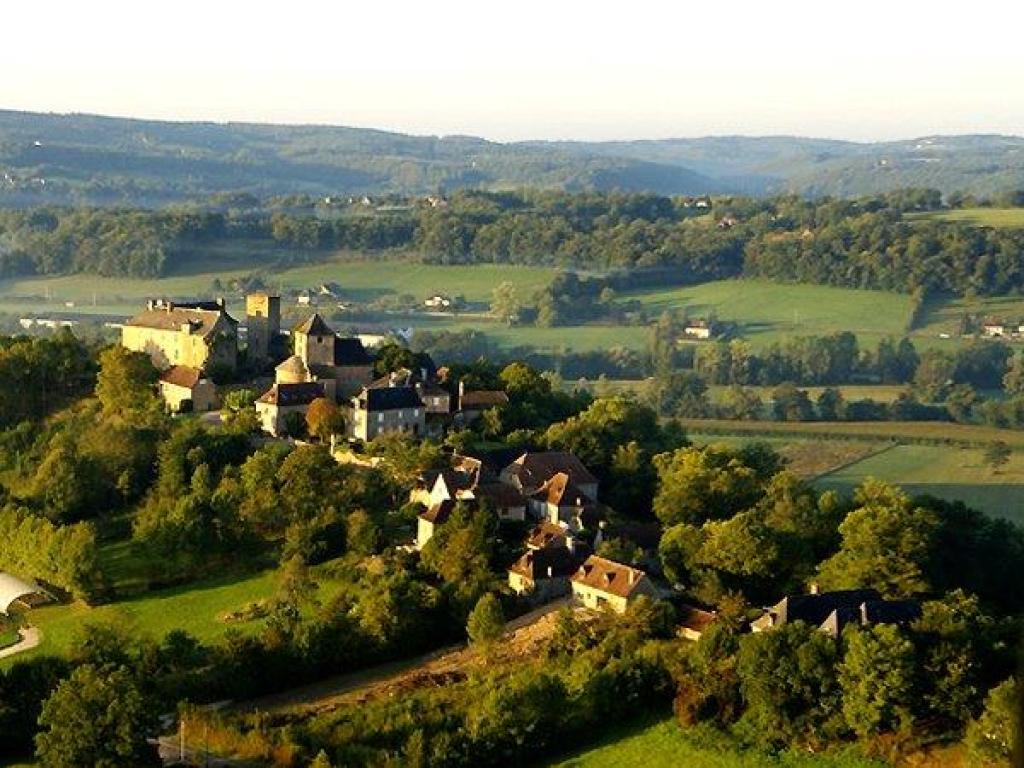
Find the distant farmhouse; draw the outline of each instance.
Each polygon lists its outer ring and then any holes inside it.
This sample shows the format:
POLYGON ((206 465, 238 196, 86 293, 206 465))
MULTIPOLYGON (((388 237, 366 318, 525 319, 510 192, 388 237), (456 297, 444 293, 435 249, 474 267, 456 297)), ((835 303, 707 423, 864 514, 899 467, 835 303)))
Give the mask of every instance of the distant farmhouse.
POLYGON ((714 331, 713 324, 710 320, 702 319, 688 321, 683 331, 684 337, 691 339, 703 340, 707 340, 711 338, 714 331))

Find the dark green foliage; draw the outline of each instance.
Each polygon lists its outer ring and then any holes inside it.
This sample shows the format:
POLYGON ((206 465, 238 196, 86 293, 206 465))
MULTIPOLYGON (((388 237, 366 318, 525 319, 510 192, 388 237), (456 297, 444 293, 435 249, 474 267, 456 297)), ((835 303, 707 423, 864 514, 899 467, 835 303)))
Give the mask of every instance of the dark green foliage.
POLYGON ((157 727, 157 714, 143 696, 128 670, 121 668, 99 668, 86 664, 76 668, 69 678, 61 683, 43 706, 39 722, 43 729, 37 737, 37 755, 42 765, 48 768, 118 768, 125 765, 144 766, 161 764, 154 748, 147 740, 157 727))

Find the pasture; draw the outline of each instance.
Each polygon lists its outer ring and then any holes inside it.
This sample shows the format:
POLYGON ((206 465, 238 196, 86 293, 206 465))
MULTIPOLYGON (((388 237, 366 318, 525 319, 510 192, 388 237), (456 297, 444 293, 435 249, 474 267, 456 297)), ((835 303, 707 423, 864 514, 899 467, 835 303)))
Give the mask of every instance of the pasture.
MULTIPOLYGON (((78 312, 94 314, 128 315, 135 313, 148 297, 179 298, 213 297, 222 292, 213 287, 215 278, 224 283, 258 271, 270 289, 277 290, 315 289, 320 283, 335 282, 341 286, 342 298, 363 302, 391 294, 409 294, 421 300, 436 292, 463 296, 470 301, 489 301, 495 286, 505 281, 511 281, 525 298, 550 280, 555 271, 548 268, 487 265, 459 266, 427 265, 404 261, 371 261, 331 259, 321 263, 274 270, 260 268, 259 262, 243 269, 230 262, 231 269, 198 270, 152 279, 130 279, 80 275, 38 278, 18 278, 0 281, 0 312, 78 312)), ((242 309, 241 296, 232 298, 232 309, 242 309)))
POLYGON ((692 317, 703 317, 713 313, 721 321, 739 324, 739 334, 759 347, 795 335, 820 335, 841 331, 850 331, 866 339, 876 339, 886 335, 898 336, 904 334, 910 310, 910 301, 907 295, 879 291, 859 290, 818 285, 784 284, 745 279, 714 281, 692 286, 628 293, 623 296, 639 299, 651 314, 656 315, 667 309, 685 309, 692 317))
POLYGON ((698 444, 721 443, 737 445, 755 441, 767 443, 789 460, 791 469, 802 476, 812 478, 817 487, 849 494, 867 478, 872 477, 899 485, 912 494, 925 494, 952 501, 961 501, 990 515, 1024 524, 1024 433, 978 426, 921 422, 835 423, 736 422, 708 420, 689 420, 687 424, 691 440, 698 444), (999 439, 1012 446, 1013 452, 1007 465, 994 472, 984 461, 982 445, 999 439))
POLYGON ((896 483, 912 494, 926 494, 953 501, 961 501, 994 517, 1001 517, 1024 525, 1024 453, 1019 448, 1004 467, 995 472, 985 463, 982 449, 923 445, 896 445, 889 449, 872 455, 817 478, 816 483, 819 487, 833 489, 848 493, 869 477, 896 483))
POLYGON ((926 220, 958 223, 975 226, 999 228, 1024 228, 1024 208, 965 208, 961 209, 910 214, 905 217, 909 220, 926 220))
POLYGON ((774 755, 743 749, 733 743, 727 735, 717 733, 709 729, 695 728, 688 731, 681 728, 670 718, 661 720, 651 720, 629 729, 616 729, 599 746, 588 749, 570 758, 550 764, 551 768, 675 768, 680 765, 689 768, 880 768, 883 764, 854 754, 814 755, 806 753, 785 752, 774 755))

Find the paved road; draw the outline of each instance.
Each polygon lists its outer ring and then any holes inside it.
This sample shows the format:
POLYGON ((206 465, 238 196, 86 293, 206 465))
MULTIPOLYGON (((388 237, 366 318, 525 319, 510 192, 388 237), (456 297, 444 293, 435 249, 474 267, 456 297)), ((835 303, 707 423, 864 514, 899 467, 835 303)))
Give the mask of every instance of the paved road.
POLYGON ((19 642, 0 651, 0 659, 8 657, 29 650, 38 646, 41 640, 41 634, 37 628, 33 627, 29 627, 20 630, 21 639, 19 642))

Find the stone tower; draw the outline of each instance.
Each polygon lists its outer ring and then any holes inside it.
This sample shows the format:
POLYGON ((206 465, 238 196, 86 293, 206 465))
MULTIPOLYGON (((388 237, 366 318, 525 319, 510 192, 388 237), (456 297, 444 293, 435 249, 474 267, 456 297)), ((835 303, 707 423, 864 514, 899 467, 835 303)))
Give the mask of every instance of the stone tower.
POLYGON ((270 361, 273 343, 280 333, 281 303, 279 296, 262 293, 254 293, 246 296, 246 311, 248 334, 248 351, 250 362, 263 363, 270 361))
POLYGON ((293 333, 295 354, 312 370, 314 366, 335 366, 335 354, 336 336, 333 330, 327 325, 319 314, 315 313, 294 329, 293 333))

